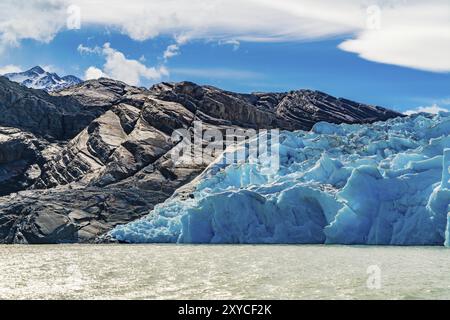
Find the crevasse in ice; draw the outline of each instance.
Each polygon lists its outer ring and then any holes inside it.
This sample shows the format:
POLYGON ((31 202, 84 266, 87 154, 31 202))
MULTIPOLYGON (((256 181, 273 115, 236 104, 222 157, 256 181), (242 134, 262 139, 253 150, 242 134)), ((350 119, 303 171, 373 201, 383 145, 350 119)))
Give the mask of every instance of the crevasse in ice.
POLYGON ((222 166, 220 159, 214 163, 196 180, 195 190, 190 198, 183 200, 176 196, 159 205, 147 216, 137 221, 116 228, 109 234, 116 239, 130 243, 165 242, 192 243, 299 243, 409 245, 450 245, 450 112, 432 116, 422 114, 366 125, 337 125, 325 123, 317 123, 311 132, 282 132, 280 138, 280 169, 276 174, 263 172, 258 165, 250 163, 222 166))

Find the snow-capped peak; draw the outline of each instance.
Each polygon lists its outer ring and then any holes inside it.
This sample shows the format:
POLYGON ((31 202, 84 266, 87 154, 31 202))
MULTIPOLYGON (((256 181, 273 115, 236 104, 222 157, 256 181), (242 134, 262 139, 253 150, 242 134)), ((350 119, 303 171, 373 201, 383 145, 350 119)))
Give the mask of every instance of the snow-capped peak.
POLYGON ((36 66, 34 67, 24 73, 33 74, 44 74, 46 71, 42 68, 40 66, 36 66))
POLYGON ((82 82, 82 80, 72 75, 60 77, 55 73, 51 73, 45 70, 39 66, 36 66, 27 71, 18 73, 10 73, 3 75, 10 80, 21 84, 29 88, 46 90, 48 92, 60 90, 78 84, 82 82))

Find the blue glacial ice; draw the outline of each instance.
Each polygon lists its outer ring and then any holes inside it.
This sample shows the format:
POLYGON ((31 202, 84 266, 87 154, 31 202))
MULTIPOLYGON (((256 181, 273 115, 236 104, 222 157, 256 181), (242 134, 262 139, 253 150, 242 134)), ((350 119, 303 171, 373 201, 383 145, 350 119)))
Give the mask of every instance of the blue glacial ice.
POLYGON ((421 114, 368 125, 337 125, 325 123, 317 123, 311 131, 282 132, 280 138, 280 169, 276 174, 263 172, 258 165, 251 163, 223 166, 220 158, 193 182, 194 188, 192 195, 185 200, 176 195, 159 205, 147 216, 137 221, 117 227, 110 233, 113 238, 130 243, 267 243, 405 245, 450 245, 450 112, 432 116, 421 114))

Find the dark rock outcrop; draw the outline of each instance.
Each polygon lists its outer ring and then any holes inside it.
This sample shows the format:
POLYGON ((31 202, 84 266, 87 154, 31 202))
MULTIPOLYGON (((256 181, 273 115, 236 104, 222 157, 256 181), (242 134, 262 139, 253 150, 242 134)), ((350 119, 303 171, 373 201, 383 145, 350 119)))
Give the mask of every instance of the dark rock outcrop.
POLYGON ((39 177, 41 172, 37 163, 42 161, 41 152, 48 146, 48 142, 42 139, 39 139, 31 133, 27 133, 15 128, 0 127, 0 196, 7 195, 13 192, 26 189, 32 185, 35 180, 39 177))
POLYGON ((45 91, 39 90, 29 89, 18 84, 12 82, 3 77, 0 77, 0 126, 12 127, 44 137, 50 140, 66 140, 72 138, 87 126, 87 125, 104 112, 104 108, 95 104, 81 103, 71 96, 57 95, 49 95, 45 91))
POLYGON ((191 181, 205 169, 206 163, 174 163, 169 154, 178 142, 170 140, 175 129, 192 130, 194 121, 202 120, 206 127, 223 130, 235 128, 277 128, 289 130, 308 129, 318 121, 361 123, 387 119, 401 114, 378 107, 363 105, 343 99, 337 99, 323 93, 305 90, 287 93, 236 94, 208 86, 199 86, 190 82, 158 84, 149 89, 132 87, 118 81, 103 79, 87 82, 49 95, 43 91, 27 89, 0 77, 0 243, 38 243, 91 242, 117 225, 126 223, 146 215, 154 206, 171 196, 175 190, 191 181))

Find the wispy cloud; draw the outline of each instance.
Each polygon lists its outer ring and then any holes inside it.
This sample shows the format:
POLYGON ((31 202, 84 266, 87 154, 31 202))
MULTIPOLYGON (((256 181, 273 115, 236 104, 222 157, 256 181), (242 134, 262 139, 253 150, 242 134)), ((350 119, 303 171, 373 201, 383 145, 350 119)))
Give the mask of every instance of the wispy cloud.
POLYGON ((167 47, 163 55, 163 57, 166 61, 167 60, 179 54, 179 46, 176 44, 172 44, 167 47))
POLYGON ((175 36, 175 43, 168 46, 163 54, 163 57, 165 61, 166 62, 173 57, 174 57, 180 54, 180 49, 182 45, 186 44, 189 40, 190 39, 189 35, 185 34, 183 34, 175 36))
POLYGON ((54 65, 50 64, 45 64, 47 65, 42 65, 42 68, 46 71, 50 73, 56 73, 62 75, 65 73, 62 69, 54 65))
POLYGON ((449 112, 450 110, 447 109, 439 106, 436 104, 434 104, 430 106, 420 107, 417 108, 412 110, 408 110, 403 113, 406 115, 410 115, 418 113, 425 113, 436 114, 440 112, 449 112))
POLYGON ((439 100, 439 104, 447 106, 450 106, 450 98, 446 98, 439 100))
POLYGON ((176 68, 171 70, 171 73, 175 75, 208 79, 214 78, 215 79, 259 79, 265 76, 263 74, 251 71, 233 69, 221 68, 176 68))
POLYGON ((234 51, 236 51, 238 50, 240 46, 240 42, 234 39, 230 39, 228 40, 223 40, 219 41, 219 45, 231 45, 234 51))
POLYGON ((23 70, 24 69, 20 66, 14 65, 6 65, 1 67, 0 68, 0 75, 8 74, 9 73, 13 73, 22 72, 23 70))
POLYGON ((77 51, 81 54, 100 54, 102 51, 103 50, 99 47, 98 46, 94 47, 89 47, 85 46, 82 44, 81 44, 77 47, 77 51))

